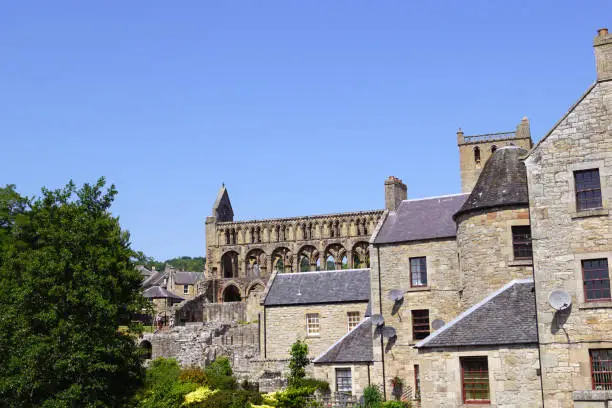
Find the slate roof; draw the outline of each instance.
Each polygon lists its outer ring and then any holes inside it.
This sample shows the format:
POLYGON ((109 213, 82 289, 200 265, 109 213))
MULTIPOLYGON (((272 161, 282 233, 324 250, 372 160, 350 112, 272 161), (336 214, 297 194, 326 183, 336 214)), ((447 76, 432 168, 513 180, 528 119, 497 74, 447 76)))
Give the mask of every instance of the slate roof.
POLYGON ((373 242, 379 244, 451 237, 456 237, 456 226, 452 216, 461 208, 468 196, 468 193, 444 196, 402 201, 396 210, 389 213, 380 231, 373 242))
POLYGON ((519 205, 528 205, 528 195, 526 169, 521 158, 527 154, 527 150, 514 146, 506 146, 496 150, 486 163, 472 192, 461 208, 454 217, 455 219, 461 214, 488 208, 519 205))
POLYGON ((192 285, 196 283, 203 276, 203 272, 194 272, 178 271, 174 273, 174 283, 180 285, 192 285))
POLYGON ((503 345, 537 343, 537 335, 534 284, 532 279, 524 279, 512 281, 463 313, 414 346, 418 348, 452 347, 459 346, 503 345))
POLYGON ((184 300, 183 298, 174 294, 159 286, 153 286, 143 291, 143 296, 150 299, 165 298, 170 298, 180 300, 184 300))
POLYGON ((356 327, 340 339, 326 351, 314 360, 314 364, 337 363, 373 362, 372 337, 372 328, 371 319, 368 317, 357 325, 356 327))
POLYGON ((307 304, 355 302, 368 302, 370 298, 370 269, 353 269, 351 270, 343 270, 291 273, 278 273, 274 279, 264 301, 264 306, 273 306, 307 304))
POLYGON ((161 273, 157 271, 153 271, 153 273, 141 283, 142 288, 147 288, 155 285, 159 285, 163 283, 163 279, 167 276, 165 273, 161 273))

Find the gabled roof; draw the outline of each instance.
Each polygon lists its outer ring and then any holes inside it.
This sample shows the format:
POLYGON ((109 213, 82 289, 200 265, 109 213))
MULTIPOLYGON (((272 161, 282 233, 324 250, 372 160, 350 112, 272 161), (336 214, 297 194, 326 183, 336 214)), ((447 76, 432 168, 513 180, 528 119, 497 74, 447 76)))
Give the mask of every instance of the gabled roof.
POLYGON ((174 283, 180 285, 192 285, 194 284, 203 277, 203 272, 195 272, 179 271, 175 271, 174 274, 174 283))
POLYGON ((143 291, 143 296, 150 299, 167 298, 171 298, 177 300, 184 300, 183 298, 174 294, 159 286, 153 286, 143 291))
POLYGON ((417 348, 454 347, 460 346, 501 345, 538 343, 537 332, 534 285, 532 278, 512 281, 463 313, 414 346, 417 348))
POLYGON ((350 270, 340 270, 315 272, 281 273, 277 274, 273 281, 265 298, 264 305, 271 306, 328 303, 359 302, 368 302, 370 298, 370 269, 354 269, 350 270))
POLYGON ((468 193, 402 201, 396 210, 389 213, 373 243, 380 244, 443 238, 456 237, 456 225, 452 217, 461 207, 468 196, 468 193))
POLYGON ((166 273, 161 273, 157 271, 153 271, 153 273, 147 278, 143 281, 141 285, 143 288, 147 288, 155 285, 159 285, 163 283, 164 278, 168 277, 166 273))
POLYGON ((316 364, 335 363, 373 362, 372 337, 372 328, 371 319, 368 317, 340 339, 321 355, 313 361, 316 364))
POLYGON ((462 214, 489 208, 522 205, 527 206, 529 201, 527 183, 526 167, 521 158, 527 154, 527 150, 514 146, 506 146, 496 150, 486 163, 473 190, 461 208, 455 215, 455 219, 462 214))

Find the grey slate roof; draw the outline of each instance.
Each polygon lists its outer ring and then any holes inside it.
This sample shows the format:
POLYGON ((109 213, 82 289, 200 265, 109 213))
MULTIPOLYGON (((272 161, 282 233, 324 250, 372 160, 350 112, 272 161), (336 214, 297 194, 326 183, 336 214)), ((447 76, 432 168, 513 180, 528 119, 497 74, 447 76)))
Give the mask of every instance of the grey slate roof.
POLYGON ((178 300, 184 300, 183 298, 174 294, 159 286, 153 286, 143 291, 143 296, 150 299, 166 298, 170 298, 178 300))
POLYGON ((431 239, 452 237, 456 236, 456 225, 453 220, 453 216, 465 202, 468 193, 444 196, 402 201, 396 210, 389 213, 380 231, 375 239, 374 243, 379 244, 431 239))
POLYGON ((514 280, 469 309, 414 346, 418 348, 451 347, 460 346, 501 345, 537 343, 537 335, 534 284, 531 279, 514 280))
POLYGON ((153 286, 162 284, 164 279, 167 275, 165 273, 161 273, 157 271, 153 271, 153 273, 141 283, 142 288, 147 288, 153 286))
POLYGON ((339 340, 321 355, 314 360, 314 364, 335 363, 373 362, 372 337, 372 328, 371 319, 368 317, 357 325, 354 329, 349 332, 339 340))
POLYGON ((273 306, 307 304, 354 302, 368 302, 370 298, 370 269, 354 269, 350 270, 341 270, 314 272, 286 273, 278 273, 273 281, 264 301, 264 306, 273 306))
POLYGON ((521 158, 527 154, 527 150, 514 146, 507 146, 497 149, 486 163, 472 192, 461 208, 454 217, 455 219, 461 214, 488 208, 518 205, 528 205, 528 197, 526 168, 521 158))
POLYGON ((194 272, 178 271, 174 273, 174 283, 180 285, 192 285, 202 278, 203 274, 202 272, 194 272))

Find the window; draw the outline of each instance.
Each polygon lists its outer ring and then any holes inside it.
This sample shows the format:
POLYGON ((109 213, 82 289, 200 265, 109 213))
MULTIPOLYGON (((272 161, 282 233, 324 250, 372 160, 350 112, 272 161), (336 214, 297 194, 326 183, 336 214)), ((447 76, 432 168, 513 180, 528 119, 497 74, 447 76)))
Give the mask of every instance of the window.
POLYGON ((513 245, 514 259, 532 259, 532 248, 530 226, 512 226, 512 235, 513 245))
POLYGON ((319 314, 317 313, 306 314, 307 334, 307 336, 319 336, 320 334, 319 314))
POLYGON ((339 392, 347 394, 352 394, 352 383, 351 368, 336 368, 336 392, 339 392))
POLYGON ((496 149, 497 151, 497 146, 495 145, 494 144, 491 148, 491 152, 492 154, 495 153, 496 149))
POLYGON ((591 170, 574 171, 576 195, 576 203, 577 211, 602 208, 602 201, 600 179, 598 169, 589 169, 591 170))
POLYGON ((420 394, 421 396, 420 381, 420 376, 419 365, 414 365, 414 369, 415 387, 415 393, 414 397, 417 401, 421 399, 420 394))
POLYGON ((350 331, 357 326, 360 320, 360 313, 358 312, 349 312, 347 313, 348 327, 348 331, 350 331))
POLYGON ((608 261, 605 259, 582 260, 583 279, 585 299, 587 301, 592 301, 611 300, 610 277, 608 267, 608 261))
POLYGON ((479 164, 481 160, 480 154, 480 150, 479 147, 475 147, 474 150, 474 157, 475 163, 479 164))
POLYGON ((591 368, 592 380, 594 390, 612 390, 612 349, 590 349, 591 368))
POLYGON ((429 317, 429 310, 412 310, 412 317, 413 339, 418 340, 424 339, 430 334, 429 317))
POLYGON ((189 285, 183 285, 183 292, 184 294, 188 294, 189 292, 189 285))
POLYGON ((411 287, 420 287, 427 286, 427 276, 426 257, 419 257, 415 258, 410 258, 411 285, 411 287))
POLYGON ((488 366, 487 357, 468 357, 460 359, 462 374, 462 385, 463 403, 486 403, 490 402, 490 395, 488 373, 488 366))

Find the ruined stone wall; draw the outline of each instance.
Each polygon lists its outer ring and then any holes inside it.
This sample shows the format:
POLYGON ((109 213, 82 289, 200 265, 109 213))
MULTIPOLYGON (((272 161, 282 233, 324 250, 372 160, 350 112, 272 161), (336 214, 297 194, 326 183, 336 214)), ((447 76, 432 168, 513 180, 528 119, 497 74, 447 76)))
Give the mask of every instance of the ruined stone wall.
POLYGON ((608 258, 608 266, 612 265, 612 226, 609 212, 612 198, 612 82, 601 82, 585 95, 571 112, 557 124, 550 134, 526 160, 529 188, 539 335, 540 339, 545 400, 547 408, 573 407, 573 392, 579 391, 592 392, 589 355, 589 349, 612 348, 612 302, 585 302, 581 262, 585 259, 608 258), (599 168, 603 203, 603 209, 577 212, 573 171, 599 168), (567 313, 556 312, 548 303, 550 292, 561 289, 571 294, 573 304, 567 313))
POLYGON ((502 408, 532 408, 541 407, 541 397, 540 382, 537 372, 539 368, 538 351, 537 344, 519 346, 486 348, 453 348, 429 350, 420 350, 419 355, 421 363, 421 408, 453 408, 473 405, 463 405, 460 357, 487 356, 488 361, 490 396, 491 403, 483 406, 502 408))
POLYGON ((461 307, 464 311, 493 292, 512 280, 532 277, 532 260, 515 260, 513 252, 512 226, 519 225, 529 225, 529 210, 525 207, 507 207, 490 209, 464 214, 458 217, 457 244, 460 262, 462 295, 461 300, 461 307))
POLYGON ((363 364, 315 364, 313 367, 313 374, 314 378, 328 382, 332 392, 336 392, 336 368, 351 368, 352 386, 352 394, 354 395, 361 396, 365 388, 370 385, 371 376, 369 364, 361 363, 363 364))
POLYGON ((348 332, 347 312, 359 312, 363 320, 367 304, 365 301, 357 303, 327 304, 297 306, 265 307, 265 344, 261 347, 264 358, 277 359, 288 359, 291 346, 297 339, 303 340, 309 345, 309 358, 315 358, 324 352, 348 332), (318 313, 320 321, 320 335, 315 337, 307 337, 306 332, 306 317, 307 313, 318 313))
MULTIPOLYGON (((396 375, 403 379, 406 384, 414 384, 414 365, 418 363, 417 351, 413 346, 418 341, 413 338, 411 310, 429 309, 430 324, 435 319, 441 319, 447 323, 460 313, 459 291, 460 287, 459 270, 456 242, 454 238, 440 240, 418 241, 407 243, 380 246, 379 250, 372 248, 371 286, 372 290, 372 314, 380 314, 378 266, 380 262, 382 297, 382 311, 386 326, 395 327, 397 334, 397 341, 390 343, 385 339, 384 346, 385 371, 387 395, 390 396, 391 388, 388 380, 396 375), (410 276, 410 258, 426 256, 428 286, 412 288, 410 276), (387 295, 392 288, 404 291, 404 299, 399 308, 387 295)), ((382 354, 380 342, 380 336, 377 332, 373 338, 374 364, 372 371, 374 380, 377 384, 382 382, 382 354)))

